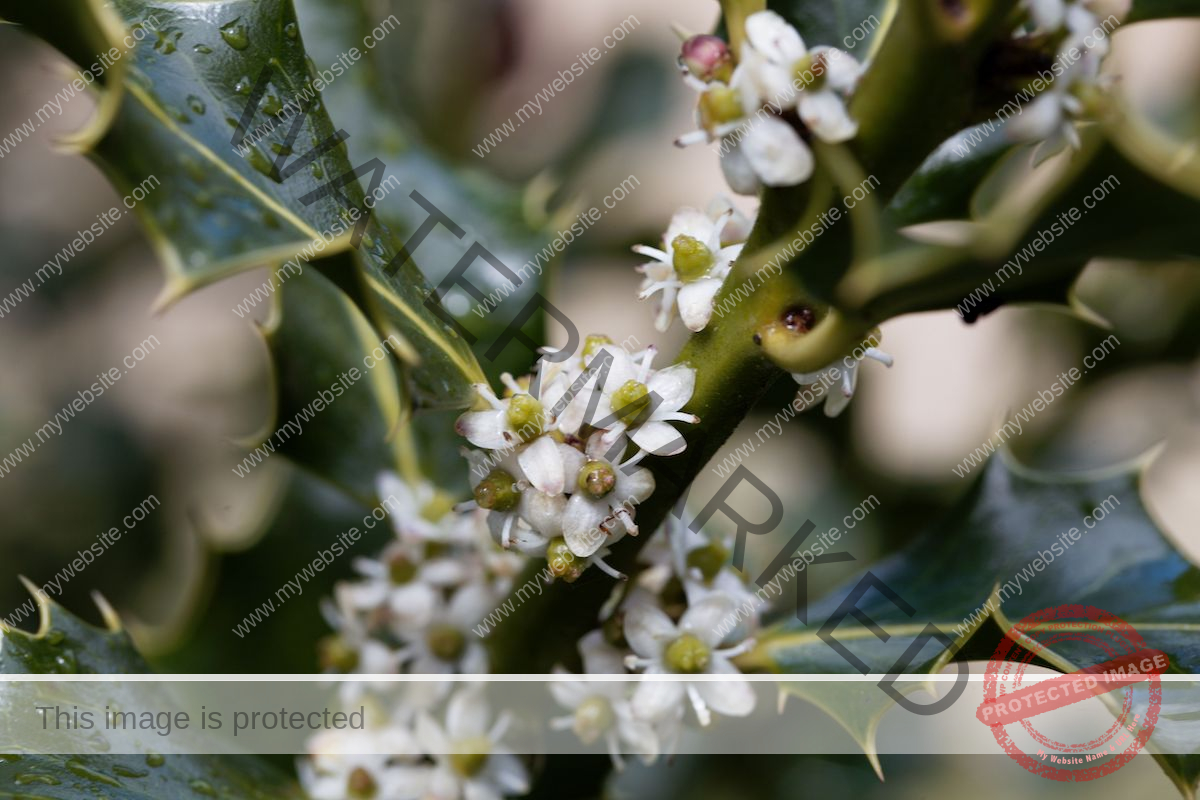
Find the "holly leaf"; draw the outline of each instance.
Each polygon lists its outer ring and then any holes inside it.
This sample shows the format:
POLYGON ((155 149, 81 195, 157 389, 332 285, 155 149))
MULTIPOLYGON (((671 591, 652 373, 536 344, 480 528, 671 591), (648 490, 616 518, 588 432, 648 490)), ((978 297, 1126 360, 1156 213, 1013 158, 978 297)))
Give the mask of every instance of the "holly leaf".
POLYGON ((807 46, 826 45, 850 52, 864 62, 869 56, 873 42, 891 20, 897 0, 832 0, 816 3, 799 0, 770 0, 766 6, 788 20, 801 34, 807 46))
POLYGON ((1124 18, 1124 24, 1162 19, 1200 16, 1200 10, 1195 3, 1188 0, 1134 0, 1128 15, 1124 18))
MULTIPOLYGON (((870 673, 893 673, 909 646, 920 646, 903 672, 935 674, 964 651, 993 652, 995 642, 983 641, 988 630, 1009 633, 1014 622, 1043 609, 1069 604, 1091 605, 1114 614, 1132 625, 1150 646, 1169 655, 1172 673, 1200 672, 1200 571, 1181 554, 1156 525, 1141 500, 1137 468, 1079 477, 1037 473, 1016 464, 1007 456, 993 457, 966 498, 940 523, 905 550, 871 567, 869 572, 916 610, 911 616, 878 591, 867 591, 856 605, 891 637, 885 643, 853 616, 843 619, 833 635, 870 673), (953 644, 921 637, 928 624, 934 624, 953 644), (1020 581, 1019 593, 1009 584, 1020 581)), ((808 608, 810 626, 790 618, 762 636, 761 655, 771 670, 784 673, 854 673, 860 671, 816 633, 864 576, 864 572, 808 608)), ((1155 757, 1170 777, 1190 794, 1200 772, 1200 738, 1188 727, 1189 709, 1165 710, 1151 745, 1165 750, 1155 757)), ((829 697, 822 705, 873 754, 874 726, 893 701, 873 686, 866 697, 829 697)), ((1046 659, 1063 672, 1102 662, 1103 653, 1056 644, 1046 659)), ((799 695, 805 690, 792 684, 784 690, 799 695)))
POLYGON ((280 263, 301 253, 302 264, 348 252, 351 281, 362 287, 367 312, 385 334, 397 331, 407 342, 408 375, 415 400, 431 406, 463 406, 472 398, 470 384, 483 376, 466 342, 424 303, 430 288, 411 259, 397 258, 400 249, 388 228, 371 219, 360 180, 384 184, 383 165, 351 164, 338 132, 322 103, 289 0, 232 0, 195 4, 119 0, 111 11, 86 0, 55 0, 44 4, 10 3, 4 17, 26 25, 78 59, 81 39, 94 40, 98 17, 112 47, 132 43, 103 98, 115 112, 99 116, 78 143, 122 192, 144 194, 135 209, 163 263, 167 279, 159 304, 167 304, 197 287, 259 265, 280 263), (274 125, 269 135, 256 143, 253 135, 294 100, 303 110, 274 125), (262 92, 254 92, 259 76, 270 76, 262 92), (361 231, 353 212, 368 222, 361 231))
MULTIPOLYGON (((503 180, 472 166, 455 163, 423 139, 397 92, 393 75, 411 73, 411 60, 421 44, 413 39, 422 26, 406 12, 401 12, 412 25, 392 28, 385 39, 368 49, 362 44, 394 24, 392 18, 383 19, 370 4, 337 0, 297 0, 297 8, 311 56, 318 65, 332 64, 356 47, 364 52, 348 77, 331 82, 324 95, 331 114, 354 134, 346 143, 354 164, 379 158, 399 184, 376 205, 376 213, 405 241, 430 220, 429 203, 462 231, 458 237, 444 224, 437 224, 414 251, 429 282, 437 287, 477 243, 520 278, 519 286, 477 254, 464 277, 488 299, 481 302, 461 287, 449 287, 441 303, 474 338, 474 349, 489 377, 495 380, 501 372, 523 373, 537 356, 521 346, 511 346, 493 360, 483 356, 489 347, 545 285, 545 276, 559 256, 549 243, 562 219, 552 219, 543 205, 555 185, 545 178, 526 186, 503 180)), ((543 314, 537 313, 521 327, 534 341, 544 341, 543 314)), ((469 109, 462 109, 463 119, 469 117, 469 109)))
MULTIPOLYGON (((197 796, 255 797, 267 800, 304 797, 296 782, 256 756, 166 755, 157 754, 96 756, 34 754, 23 750, 0 755, 0 797, 74 800, 82 796, 100 795, 117 800, 148 800, 152 798, 193 798, 197 796)), ((41 611, 39 631, 35 634, 0 626, 0 674, 49 674, 72 673, 124 674, 150 672, 107 603, 96 596, 107 626, 99 629, 72 615, 26 582, 41 611)), ((0 707, 6 702, 5 695, 16 690, 0 682, 0 707)))
POLYGON ((242 468, 253 468, 255 455, 265 458, 276 452, 336 485, 367 505, 373 505, 375 477, 381 472, 398 469, 392 439, 408 414, 408 404, 396 375, 396 363, 391 354, 399 347, 399 339, 385 340, 350 298, 321 273, 311 270, 285 281, 275 293, 275 312, 261 331, 271 356, 272 412, 260 432, 246 443, 254 451, 242 468))

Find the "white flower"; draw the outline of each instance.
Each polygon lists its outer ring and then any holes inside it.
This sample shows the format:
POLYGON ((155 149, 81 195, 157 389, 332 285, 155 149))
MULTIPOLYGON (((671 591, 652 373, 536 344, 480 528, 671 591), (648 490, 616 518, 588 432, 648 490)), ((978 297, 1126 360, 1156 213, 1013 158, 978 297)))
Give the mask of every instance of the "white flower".
MULTIPOLYGON (((691 399, 695 384, 695 370, 685 364, 676 364, 659 371, 651 370, 651 364, 657 351, 651 346, 642 353, 641 362, 635 365, 631 360, 614 362, 606 381, 598 406, 598 422, 615 415, 618 420, 606 433, 606 442, 611 445, 623 432, 646 453, 661 456, 677 455, 686 449, 686 443, 669 421, 680 421, 694 424, 700 420, 697 416, 679 410, 691 399)), ((643 455, 634 456, 634 463, 643 455)))
POLYGON ((761 11, 749 16, 745 24, 746 40, 739 69, 743 72, 734 79, 739 90, 756 96, 757 104, 767 103, 786 109, 794 107, 807 128, 820 139, 832 143, 847 141, 857 134, 857 123, 849 116, 843 97, 854 90, 862 69, 852 56, 834 48, 821 46, 808 49, 799 33, 779 15, 771 11, 761 11))
POLYGON ((676 625, 666 613, 650 603, 636 603, 627 608, 624 623, 625 637, 635 654, 626 658, 626 667, 642 669, 648 675, 689 674, 729 675, 729 680, 705 681, 653 680, 640 683, 632 700, 635 713, 644 720, 667 718, 676 713, 686 697, 690 702, 702 726, 711 723, 711 711, 728 716, 747 716, 755 707, 755 696, 748 682, 740 678, 741 673, 729 660, 753 647, 752 639, 731 648, 717 649, 725 637, 723 626, 728 624, 735 612, 734 604, 727 598, 712 596, 688 608, 676 625))
POLYGON ((428 624, 418 630, 397 629, 393 631, 407 643, 400 653, 407 663, 407 672, 417 674, 483 673, 487 671, 488 662, 486 651, 473 629, 494 606, 495 599, 488 589, 478 584, 470 584, 457 589, 449 600, 440 598, 430 613, 428 624))
POLYGON ((378 559, 356 558, 353 562, 354 569, 367 579, 359 581, 339 583, 335 590, 339 606, 359 612, 382 611, 388 618, 404 627, 413 628, 426 625, 442 589, 460 585, 469 578, 468 564, 462 559, 442 558, 425 561, 418 549, 402 542, 397 542, 385 548, 378 559))
POLYGON ((417 717, 416 739, 423 751, 434 759, 434 766, 414 769, 412 783, 420 787, 417 796, 431 800, 499 800, 503 797, 526 794, 530 788, 529 776, 520 759, 499 743, 510 721, 505 713, 489 728, 490 711, 480 688, 469 687, 455 693, 448 703, 444 727, 425 712, 417 717))
POLYGON ((501 547, 511 548, 520 519, 545 538, 553 538, 561 532, 561 516, 566 503, 565 493, 569 476, 572 481, 584 462, 584 455, 574 448, 544 434, 517 450, 508 452, 497 461, 480 451, 463 451, 471 467, 470 481, 477 505, 488 510, 487 525, 501 547))
MULTIPOLYGON (((606 457, 607 446, 603 432, 597 432, 589 438, 586 450, 587 459, 578 470, 573 493, 566 505, 562 520, 562 534, 574 554, 585 557, 592 555, 605 543, 607 530, 617 521, 623 523, 626 532, 636 535, 637 528, 633 521, 631 508, 647 499, 654 492, 655 484, 653 474, 646 468, 629 469, 629 463, 611 462, 606 457)), ((623 453, 625 449, 624 438, 619 438, 614 447, 617 453, 623 453)))
POLYGON ((448 514, 452 506, 435 487, 427 481, 411 484, 392 472, 383 472, 376 477, 376 491, 397 535, 401 540, 410 542, 443 541, 453 537, 453 516, 448 514))
POLYGON ((316 734, 308 741, 309 758, 299 761, 299 774, 307 795, 315 800, 343 800, 349 797, 376 797, 397 798, 417 796, 405 791, 394 763, 398 756, 415 757, 419 754, 415 740, 406 730, 395 725, 377 730, 331 730, 316 734))
POLYGON ((742 240, 727 246, 723 241, 723 233, 734 219, 734 210, 730 206, 714 217, 691 208, 683 208, 674 215, 664 236, 662 250, 640 245, 634 247, 633 251, 654 260, 638 268, 645 276, 638 299, 646 299, 661 291, 663 293, 656 306, 655 328, 661 332, 669 328, 677 306, 686 327, 693 332, 703 330, 711 318, 714 298, 742 249, 742 240))
POLYGON ((504 385, 512 394, 500 400, 487 384, 475 384, 474 388, 479 396, 490 408, 486 410, 465 412, 456 422, 456 431, 478 447, 492 450, 507 449, 532 440, 549 427, 541 402, 516 382, 510 374, 505 373, 500 377, 504 385))
POLYGON ((876 347, 868 347, 862 350, 862 355, 856 359, 853 354, 814 373, 793 373, 792 377, 800 385, 810 387, 817 399, 825 398, 824 410, 827 417, 836 417, 847 407, 856 389, 858 369, 862 361, 868 358, 879 362, 890 368, 894 362, 893 357, 876 347))
POLYGON ((1050 86, 1005 125, 1006 136, 1017 141, 1042 142, 1034 159, 1039 162, 1069 146, 1076 149, 1081 146, 1074 120, 1086 116, 1087 106, 1083 98, 1102 90, 1104 82, 1100 75, 1100 63, 1110 49, 1109 37, 1099 20, 1082 2, 1069 3, 1064 0, 1028 0, 1027 5, 1038 31, 1046 33, 1064 32, 1066 38, 1060 43, 1056 64, 1063 71, 1054 75, 1050 86), (1073 50, 1081 51, 1077 58, 1067 60, 1064 55, 1073 50))

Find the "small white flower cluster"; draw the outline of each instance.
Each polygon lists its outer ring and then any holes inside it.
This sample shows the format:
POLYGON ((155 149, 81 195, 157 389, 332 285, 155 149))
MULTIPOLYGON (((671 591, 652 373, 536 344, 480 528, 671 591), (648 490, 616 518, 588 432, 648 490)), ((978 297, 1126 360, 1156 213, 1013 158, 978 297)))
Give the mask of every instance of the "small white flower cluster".
MULTIPOLYGON (((316 800, 347 800, 351 798, 376 798, 386 800, 494 800, 529 793, 530 776, 522 760, 501 743, 510 720, 507 713, 499 715, 494 724, 481 686, 469 685, 451 696, 445 707, 444 723, 435 718, 428 707, 401 700, 386 714, 373 704, 371 724, 364 730, 328 730, 309 739, 309 756, 299 762, 299 773, 307 796, 316 800)), ((446 691, 429 692, 427 686, 419 685, 426 705, 429 698, 444 695, 446 691)))
POLYGON ((869 359, 880 363, 889 368, 894 365, 894 357, 876 347, 881 335, 876 328, 867 339, 842 359, 812 373, 793 373, 792 378, 803 387, 798 394, 806 409, 824 400, 824 413, 829 417, 836 417, 844 411, 856 391, 859 368, 863 361, 869 359))
POLYGON ((1036 34, 1052 36, 1056 53, 1048 81, 1039 81, 1050 84, 1016 117, 1007 123, 1007 135, 1019 140, 1044 143, 1039 150, 1039 157, 1046 157, 1062 150, 1068 145, 1078 149, 1080 141, 1074 122, 1088 117, 1095 99, 1105 86, 1099 75, 1101 63, 1109 51, 1113 14, 1103 23, 1091 7, 1104 5, 1103 0, 1026 0, 1025 5, 1036 34))
POLYGON ((662 249, 639 245, 633 247, 634 252, 654 260, 637 268, 644 275, 639 299, 645 300, 661 291, 655 310, 655 328, 661 332, 667 331, 677 310, 687 329, 696 332, 703 330, 710 321, 715 297, 750 233, 753 221, 734 208, 727 198, 719 197, 710 206, 707 213, 690 208, 680 209, 672 218, 662 241, 662 249))
POLYGON ((687 444, 670 422, 697 423, 697 416, 680 411, 692 397, 696 371, 684 364, 653 370, 654 346, 631 355, 604 336, 588 336, 580 352, 557 362, 544 355, 531 375, 519 381, 507 374, 501 377, 507 391, 501 398, 485 385, 475 386, 485 409, 464 413, 457 422, 457 431, 480 449, 463 451, 470 464, 474 500, 463 507, 486 509, 486 523, 497 543, 530 556, 547 559, 552 576, 573 582, 590 563, 615 577, 620 575, 603 561, 609 546, 627 534, 637 535, 636 506, 650 497, 655 487, 653 473, 637 464, 647 455, 668 456, 682 452, 687 444))
POLYGON ((587 744, 603 739, 617 769, 623 767, 621 753, 633 753, 648 765, 663 753, 673 753, 684 728, 689 706, 702 727, 711 724, 713 713, 735 717, 749 716, 756 704, 754 691, 731 660, 753 648, 762 600, 748 588, 742 576, 728 564, 730 548, 687 530, 681 521, 671 516, 639 556, 644 568, 632 585, 619 586, 604 612, 604 624, 581 639, 578 646, 585 674, 623 674, 628 670, 650 675, 729 675, 721 681, 657 680, 623 682, 567 680, 550 683, 551 694, 572 714, 550 721, 553 728, 572 731, 587 744))
POLYGON ((378 493, 384 500, 397 538, 375 559, 357 558, 353 564, 361 579, 337 584, 334 602, 324 605, 324 614, 337 633, 321 641, 320 660, 325 671, 366 674, 407 672, 427 674, 475 673, 488 671, 487 655, 473 629, 508 593, 514 577, 523 565, 523 558, 494 547, 481 512, 453 510, 453 502, 426 483, 411 485, 392 474, 383 474, 378 480, 378 493))
POLYGON ((693 36, 684 43, 679 62, 688 83, 700 93, 696 116, 698 130, 677 139, 678 146, 702 142, 720 142, 722 170, 732 190, 742 194, 755 194, 763 187, 793 186, 807 181, 814 171, 814 158, 806 141, 814 137, 833 144, 855 137, 858 127, 847 111, 846 102, 863 72, 858 62, 846 52, 824 46, 808 48, 799 33, 779 15, 769 10, 752 14, 745 20, 745 39, 738 64, 724 41, 709 35, 693 36))

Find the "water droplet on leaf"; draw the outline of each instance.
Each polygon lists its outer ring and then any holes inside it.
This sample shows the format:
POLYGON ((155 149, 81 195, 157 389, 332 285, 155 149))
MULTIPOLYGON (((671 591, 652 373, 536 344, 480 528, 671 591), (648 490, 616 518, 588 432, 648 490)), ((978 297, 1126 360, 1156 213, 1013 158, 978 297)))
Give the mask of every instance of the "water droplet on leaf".
POLYGON ((245 26, 240 21, 240 17, 220 27, 220 33, 223 40, 231 47, 239 51, 247 48, 249 44, 249 38, 245 26))

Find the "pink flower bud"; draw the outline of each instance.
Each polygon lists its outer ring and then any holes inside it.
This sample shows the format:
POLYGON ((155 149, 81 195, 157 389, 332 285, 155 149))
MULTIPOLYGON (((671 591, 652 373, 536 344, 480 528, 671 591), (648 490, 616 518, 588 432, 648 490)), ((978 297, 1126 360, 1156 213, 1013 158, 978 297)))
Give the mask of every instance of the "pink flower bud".
POLYGON ((733 57, 725 41, 716 36, 704 34, 692 36, 683 43, 680 56, 680 62, 691 74, 703 80, 716 80, 727 81, 732 73, 733 57))

